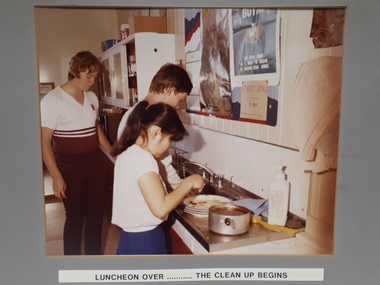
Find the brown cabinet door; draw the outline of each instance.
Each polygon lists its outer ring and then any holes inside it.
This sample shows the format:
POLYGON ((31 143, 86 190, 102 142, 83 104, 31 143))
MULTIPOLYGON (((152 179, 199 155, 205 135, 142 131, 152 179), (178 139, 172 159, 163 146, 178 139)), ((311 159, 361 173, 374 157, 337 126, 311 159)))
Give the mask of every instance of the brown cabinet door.
POLYGON ((169 233, 170 233, 172 248, 172 253, 175 254, 193 254, 192 252, 186 245, 178 234, 171 228, 170 227, 169 233))

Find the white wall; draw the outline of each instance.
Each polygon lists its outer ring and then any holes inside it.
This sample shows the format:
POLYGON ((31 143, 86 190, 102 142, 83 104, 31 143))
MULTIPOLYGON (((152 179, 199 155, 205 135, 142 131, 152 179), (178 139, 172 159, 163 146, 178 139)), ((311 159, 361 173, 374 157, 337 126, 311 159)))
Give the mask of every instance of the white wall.
MULTIPOLYGON (((278 112, 278 118, 276 127, 258 124, 221 119, 211 116, 196 115, 191 113, 181 112, 181 119, 187 124, 191 135, 182 143, 177 144, 178 147, 189 152, 188 158, 203 163, 207 163, 216 173, 223 174, 228 179, 233 175, 233 182, 262 197, 268 198, 269 183, 274 174, 273 167, 279 164, 285 165, 288 178, 291 184, 290 205, 290 211, 297 215, 306 219, 308 202, 310 174, 305 170, 310 170, 314 165, 305 162, 300 159, 297 145, 293 144, 293 132, 291 121, 294 81, 298 64, 311 58, 326 55, 342 56, 343 48, 339 47, 320 49, 314 49, 310 35, 313 13, 313 9, 283 9, 281 13, 281 55, 278 112)), ((169 23, 172 33, 176 33, 181 28, 169 23)), ((168 15, 176 14, 178 19, 182 12, 173 10, 168 15)))
POLYGON ((89 8, 85 9, 69 8, 47 8, 37 7, 35 11, 36 43, 40 82, 54 82, 56 86, 64 83, 67 79, 67 74, 68 64, 72 56, 79 51, 84 50, 88 50, 100 57, 102 53, 101 46, 102 41, 110 39, 120 39, 119 29, 121 24, 128 24, 128 20, 132 15, 153 16, 165 15, 165 9, 93 9, 89 8))
POLYGON ((40 82, 54 82, 56 86, 64 83, 67 79, 68 64, 72 56, 78 52, 84 50, 88 50, 98 56, 102 53, 101 46, 101 42, 108 39, 118 39, 119 35, 116 9, 73 9, 43 8, 35 8, 36 43, 40 82))
POLYGON ((175 35, 176 51, 176 61, 182 61, 183 66, 185 63, 185 51, 184 47, 185 39, 185 32, 184 9, 167 9, 167 23, 168 33, 171 33, 175 35))
POLYGON ((215 173, 224 175, 227 180, 232 178, 232 182, 266 199, 269 198, 269 184, 275 173, 274 167, 281 164, 287 167, 285 171, 290 185, 290 211, 299 216, 306 219, 309 188, 309 174, 303 172, 303 169, 299 166, 298 152, 296 151, 256 141, 206 129, 193 125, 186 124, 186 128, 189 132, 189 136, 184 140, 175 144, 174 146, 188 152, 182 156, 188 159, 199 162, 203 164, 207 164, 215 173))

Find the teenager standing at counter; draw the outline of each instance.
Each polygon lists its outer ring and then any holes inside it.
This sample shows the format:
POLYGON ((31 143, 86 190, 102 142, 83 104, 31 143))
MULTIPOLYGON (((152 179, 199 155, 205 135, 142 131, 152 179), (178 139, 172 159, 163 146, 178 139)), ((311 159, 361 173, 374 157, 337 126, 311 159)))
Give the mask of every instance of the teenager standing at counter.
POLYGON ((66 218, 64 228, 64 255, 81 255, 82 230, 84 225, 85 241, 85 254, 91 255, 96 254, 101 254, 101 239, 104 201, 106 193, 106 179, 103 164, 104 155, 99 144, 108 152, 112 148, 98 124, 98 100, 96 95, 90 90, 102 68, 101 63, 91 52, 83 51, 73 56, 70 62, 67 82, 48 93, 41 102, 42 150, 44 162, 52 177, 54 194, 57 198, 62 199, 66 213, 66 218))
MULTIPOLYGON (((186 100, 187 97, 190 93, 193 87, 192 83, 188 74, 184 69, 177 65, 171 63, 167 63, 161 67, 153 77, 148 93, 144 99, 147 102, 151 105, 158 103, 165 103, 176 109, 179 109, 181 103, 186 100)), ((176 171, 172 165, 172 157, 167 151, 159 158, 159 163, 161 171, 161 175, 170 191, 171 190, 176 187, 181 181, 176 171)), ((132 112, 133 108, 130 108, 124 115, 118 127, 117 137, 119 138, 124 130, 130 113, 132 112)))
POLYGON ((117 254, 121 255, 134 254, 167 254, 166 247, 165 232, 161 225, 167 219, 168 215, 183 199, 193 188, 199 191, 204 187, 203 177, 196 174, 186 177, 172 192, 168 193, 159 172, 157 159, 168 150, 172 141, 180 141, 187 133, 174 108, 167 104, 161 103, 150 105, 146 100, 138 103, 128 118, 126 126, 121 136, 114 145, 110 154, 117 157, 114 172, 114 189, 112 219, 112 223, 118 225, 122 230, 118 247, 117 254))

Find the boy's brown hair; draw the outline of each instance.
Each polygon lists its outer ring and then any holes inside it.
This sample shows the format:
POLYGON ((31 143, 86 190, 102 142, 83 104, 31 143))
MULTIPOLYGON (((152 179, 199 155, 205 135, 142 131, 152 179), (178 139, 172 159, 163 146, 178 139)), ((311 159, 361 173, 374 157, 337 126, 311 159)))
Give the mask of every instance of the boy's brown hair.
POLYGON ((192 83, 187 72, 181 67, 175 64, 169 63, 163 65, 155 75, 152 80, 150 85, 149 92, 156 93, 162 93, 166 90, 164 89, 173 87, 176 89, 176 93, 181 92, 185 93, 190 94, 193 87, 192 83))

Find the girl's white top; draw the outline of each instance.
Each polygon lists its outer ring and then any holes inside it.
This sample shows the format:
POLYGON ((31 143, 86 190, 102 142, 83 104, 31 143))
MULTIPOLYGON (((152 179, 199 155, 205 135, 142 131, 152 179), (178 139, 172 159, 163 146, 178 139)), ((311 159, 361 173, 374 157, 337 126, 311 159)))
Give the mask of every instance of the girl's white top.
MULTIPOLYGON (((112 223, 120 227, 127 232, 141 232, 153 229, 167 219, 167 215, 164 219, 160 219, 154 216, 147 205, 139 187, 137 181, 142 175, 152 171, 159 174, 159 170, 157 162, 153 155, 149 152, 137 145, 133 145, 117 157, 114 170, 114 187, 113 200, 112 223)), ((151 191, 157 191, 157 189, 151 189, 151 191)), ((165 186, 161 179, 162 184, 165 189, 165 186)))

